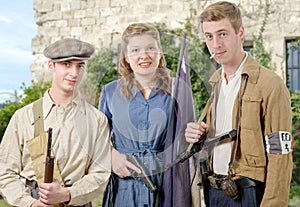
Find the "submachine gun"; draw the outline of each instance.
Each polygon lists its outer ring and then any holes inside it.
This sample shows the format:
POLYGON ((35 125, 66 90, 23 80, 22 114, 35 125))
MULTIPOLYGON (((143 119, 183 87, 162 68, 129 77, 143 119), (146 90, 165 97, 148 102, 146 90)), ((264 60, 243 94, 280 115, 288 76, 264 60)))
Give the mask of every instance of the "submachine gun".
POLYGON ((237 131, 233 129, 233 130, 221 135, 214 138, 206 138, 206 134, 202 135, 203 136, 197 143, 191 144, 189 146, 186 151, 182 152, 172 163, 168 164, 165 168, 167 170, 172 167, 178 163, 182 163, 188 159, 196 153, 202 150, 203 149, 205 149, 214 144, 218 142, 226 139, 235 137, 237 133, 237 131))
POLYGON ((47 149, 46 162, 45 166, 44 181, 45 183, 49 183, 53 182, 54 163, 54 158, 51 154, 52 132, 52 128, 49 128, 48 131, 48 140, 47 149))

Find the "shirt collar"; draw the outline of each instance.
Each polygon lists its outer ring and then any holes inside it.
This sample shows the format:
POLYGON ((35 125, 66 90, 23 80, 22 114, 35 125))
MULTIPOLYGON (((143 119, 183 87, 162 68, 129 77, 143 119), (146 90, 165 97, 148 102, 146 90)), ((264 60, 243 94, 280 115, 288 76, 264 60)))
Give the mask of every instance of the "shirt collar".
MULTIPOLYGON (((244 58, 242 62, 238 68, 236 72, 228 77, 229 80, 233 79, 235 77, 239 77, 242 73, 244 66, 245 63, 247 59, 248 55, 247 51, 246 53, 245 51, 246 56, 244 58)), ((225 78, 225 72, 223 68, 222 67, 221 76, 222 80, 226 79, 225 78)))
MULTIPOLYGON (((133 86, 131 89, 131 93, 134 95, 141 94, 142 98, 143 97, 142 92, 139 88, 138 86, 134 85, 133 86)), ((155 94, 161 89, 162 82, 157 82, 156 85, 150 90, 154 91, 154 95, 155 94)), ((152 95, 149 96, 149 97, 150 98, 152 95)), ((152 92, 151 94, 153 94, 152 92)))
MULTIPOLYGON (((212 76, 209 80, 210 83, 213 84, 217 82, 223 78, 224 76, 223 71, 222 69, 218 69, 212 76)), ((240 65, 238 69, 235 74, 235 75, 244 74, 244 73, 243 69, 245 64, 247 63, 245 62, 249 62, 248 59, 249 59, 248 56, 249 56, 247 52, 246 53, 245 51, 246 55, 244 59, 240 65)))
MULTIPOLYGON (((45 120, 51 111, 56 105, 51 98, 49 94, 49 90, 48 90, 44 93, 43 100, 43 116, 45 120)), ((86 113, 85 112, 83 105, 81 101, 82 99, 80 93, 78 93, 76 97, 72 100, 71 104, 72 106, 70 107, 74 107, 79 106, 77 107, 82 113, 86 113)))

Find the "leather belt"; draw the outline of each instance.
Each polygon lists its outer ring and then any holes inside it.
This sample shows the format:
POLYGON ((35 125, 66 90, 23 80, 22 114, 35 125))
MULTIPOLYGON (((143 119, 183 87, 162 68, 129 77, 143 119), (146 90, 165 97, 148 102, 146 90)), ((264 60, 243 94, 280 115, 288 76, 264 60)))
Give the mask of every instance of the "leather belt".
POLYGON ((221 186, 223 181, 226 177, 226 175, 215 175, 217 174, 209 176, 208 177, 209 181, 211 186, 216 189, 221 189, 221 186))
MULTIPOLYGON (((258 186, 263 186, 264 183, 257 181, 254 180, 246 177, 241 177, 239 178, 234 180, 237 185, 239 189, 241 189, 258 186)), ((216 189, 221 189, 222 184, 223 180, 227 177, 224 175, 213 175, 208 177, 211 186, 216 189)))

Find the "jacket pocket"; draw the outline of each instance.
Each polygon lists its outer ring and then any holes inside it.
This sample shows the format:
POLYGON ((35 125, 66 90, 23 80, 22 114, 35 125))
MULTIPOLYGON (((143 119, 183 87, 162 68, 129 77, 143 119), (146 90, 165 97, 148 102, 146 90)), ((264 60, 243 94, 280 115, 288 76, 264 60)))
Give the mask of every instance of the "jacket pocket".
POLYGON ((241 123, 243 127, 244 128, 252 130, 261 130, 261 125, 262 109, 261 107, 262 99, 261 97, 245 95, 242 98, 242 118, 241 123))
POLYGON ((263 138, 261 133, 260 133, 256 130, 251 130, 241 128, 240 141, 240 150, 243 158, 247 164, 248 166, 255 167, 261 167, 266 165, 266 154, 264 144, 264 138, 263 138))
POLYGON ((266 164, 266 158, 263 156, 259 156, 249 155, 250 154, 246 155, 245 156, 248 166, 253 167, 264 167, 266 164))

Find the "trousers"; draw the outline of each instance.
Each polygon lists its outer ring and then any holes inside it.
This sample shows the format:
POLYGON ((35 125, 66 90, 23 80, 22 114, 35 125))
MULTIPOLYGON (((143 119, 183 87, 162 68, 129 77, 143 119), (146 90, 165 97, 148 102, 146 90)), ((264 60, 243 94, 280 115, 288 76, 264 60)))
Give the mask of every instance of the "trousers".
POLYGON ((241 189, 239 189, 238 194, 238 198, 234 200, 224 194, 224 192, 220 189, 216 189, 210 186, 208 190, 208 192, 206 200, 206 206, 209 207, 259 207, 262 200, 263 194, 264 192, 264 188, 258 187, 257 186, 241 189))

